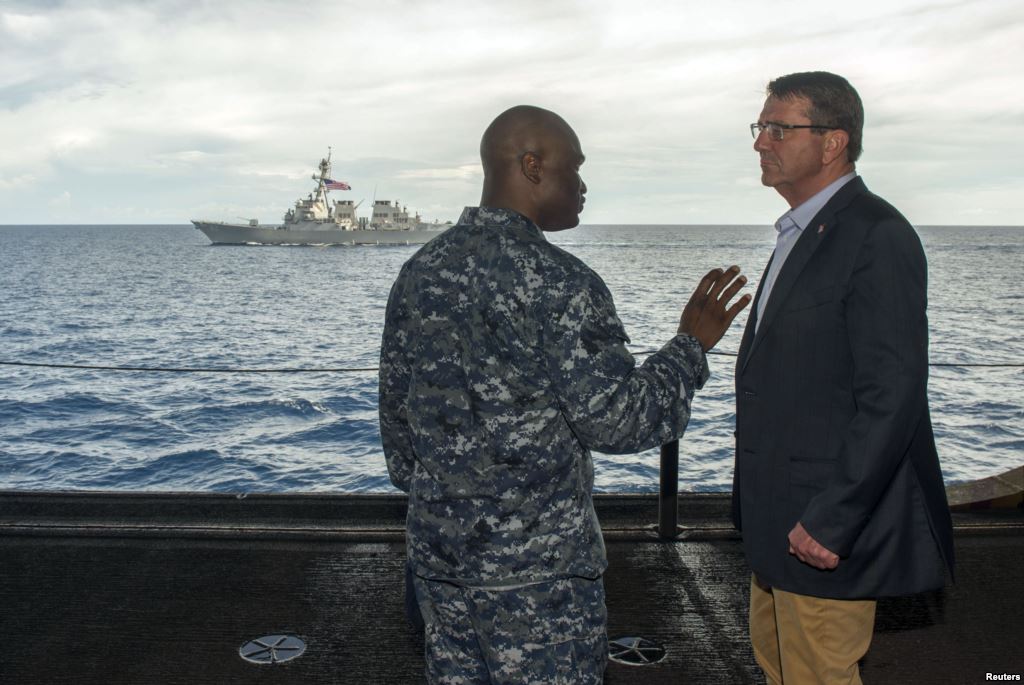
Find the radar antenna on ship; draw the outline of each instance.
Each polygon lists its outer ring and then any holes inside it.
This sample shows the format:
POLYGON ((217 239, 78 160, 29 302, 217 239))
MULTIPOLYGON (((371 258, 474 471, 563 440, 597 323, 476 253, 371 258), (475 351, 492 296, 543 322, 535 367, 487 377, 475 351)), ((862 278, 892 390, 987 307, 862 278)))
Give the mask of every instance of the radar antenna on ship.
POLYGON ((322 158, 319 167, 319 176, 313 174, 312 179, 318 181, 321 188, 324 184, 324 179, 330 178, 331 166, 331 155, 332 149, 330 145, 328 148, 328 154, 327 158, 322 158))
POLYGON ((315 202, 322 202, 324 211, 329 215, 332 213, 331 202, 328 197, 328 188, 326 187, 325 180, 330 178, 332 148, 328 145, 328 154, 327 158, 322 158, 319 167, 319 176, 315 175, 312 178, 317 181, 317 187, 315 193, 315 202))

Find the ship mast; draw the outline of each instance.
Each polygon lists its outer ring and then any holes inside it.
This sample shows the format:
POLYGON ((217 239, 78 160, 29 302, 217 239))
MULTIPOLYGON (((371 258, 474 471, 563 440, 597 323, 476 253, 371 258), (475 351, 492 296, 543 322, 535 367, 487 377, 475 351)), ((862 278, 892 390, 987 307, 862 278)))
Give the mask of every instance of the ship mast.
POLYGON ((328 158, 322 159, 319 165, 319 176, 314 175, 313 179, 318 181, 318 196, 321 191, 326 191, 324 180, 330 178, 331 166, 330 162, 331 154, 331 147, 329 146, 328 151, 329 149, 328 158))
POLYGON ((332 148, 328 146, 328 158, 322 158, 319 167, 319 176, 315 175, 313 177, 318 183, 316 190, 315 201, 322 201, 324 210, 328 217, 332 215, 330 203, 327 196, 328 192, 325 183, 325 179, 330 179, 331 165, 331 156, 332 148))

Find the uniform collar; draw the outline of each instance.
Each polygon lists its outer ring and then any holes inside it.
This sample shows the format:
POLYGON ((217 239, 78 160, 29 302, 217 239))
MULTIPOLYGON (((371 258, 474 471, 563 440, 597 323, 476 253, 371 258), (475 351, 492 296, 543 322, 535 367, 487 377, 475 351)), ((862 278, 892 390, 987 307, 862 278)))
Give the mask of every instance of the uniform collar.
POLYGON ((533 221, 524 215, 512 209, 488 207, 465 207, 458 222, 459 224, 490 227, 499 226, 512 228, 517 227, 541 234, 541 231, 533 221))

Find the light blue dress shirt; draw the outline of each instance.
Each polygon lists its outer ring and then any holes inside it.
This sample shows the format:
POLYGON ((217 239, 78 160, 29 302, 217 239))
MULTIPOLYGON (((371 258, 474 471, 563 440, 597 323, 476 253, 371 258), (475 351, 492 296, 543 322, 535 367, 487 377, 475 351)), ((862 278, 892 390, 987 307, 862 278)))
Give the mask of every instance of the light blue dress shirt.
POLYGON ((775 224, 777 235, 776 246, 769 270, 765 276, 765 284, 758 304, 755 331, 760 324, 767 303, 776 280, 790 252, 808 224, 840 188, 857 176, 856 172, 851 172, 837 179, 803 203, 785 213, 775 224))

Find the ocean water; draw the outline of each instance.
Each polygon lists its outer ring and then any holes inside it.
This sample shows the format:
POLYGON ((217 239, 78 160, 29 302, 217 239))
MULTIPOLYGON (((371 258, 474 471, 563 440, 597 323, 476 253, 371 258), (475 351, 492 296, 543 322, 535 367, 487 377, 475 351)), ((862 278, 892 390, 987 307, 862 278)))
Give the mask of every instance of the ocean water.
MULTIPOLYGON (((92 370, 0 365, 0 489, 263 492, 391 492, 380 446, 376 398, 376 367, 387 292, 400 267, 417 247, 299 247, 213 246, 191 226, 0 226, 0 362, 189 369, 302 369, 294 373, 256 373, 92 370)), ((752 294, 775 241, 771 226, 585 226, 548 237, 595 268, 608 283, 637 355, 659 347, 675 331, 680 311, 697 280, 711 267, 739 263, 752 280, 747 288, 752 294)), ((929 261, 931 362, 1024 364, 1024 293, 1015 284, 1024 260, 1024 229, 1013 227, 920 227, 929 261)), ((995 474, 1024 463, 1024 367, 934 366, 930 378, 930 403, 946 482, 959 482, 995 474)), ((732 483, 733 367, 745 311, 711 356, 712 378, 696 398, 690 426, 681 444, 680 488, 695 491, 727 491, 732 483)), ((597 490, 636 492, 657 490, 658 453, 595 457, 597 490)))

